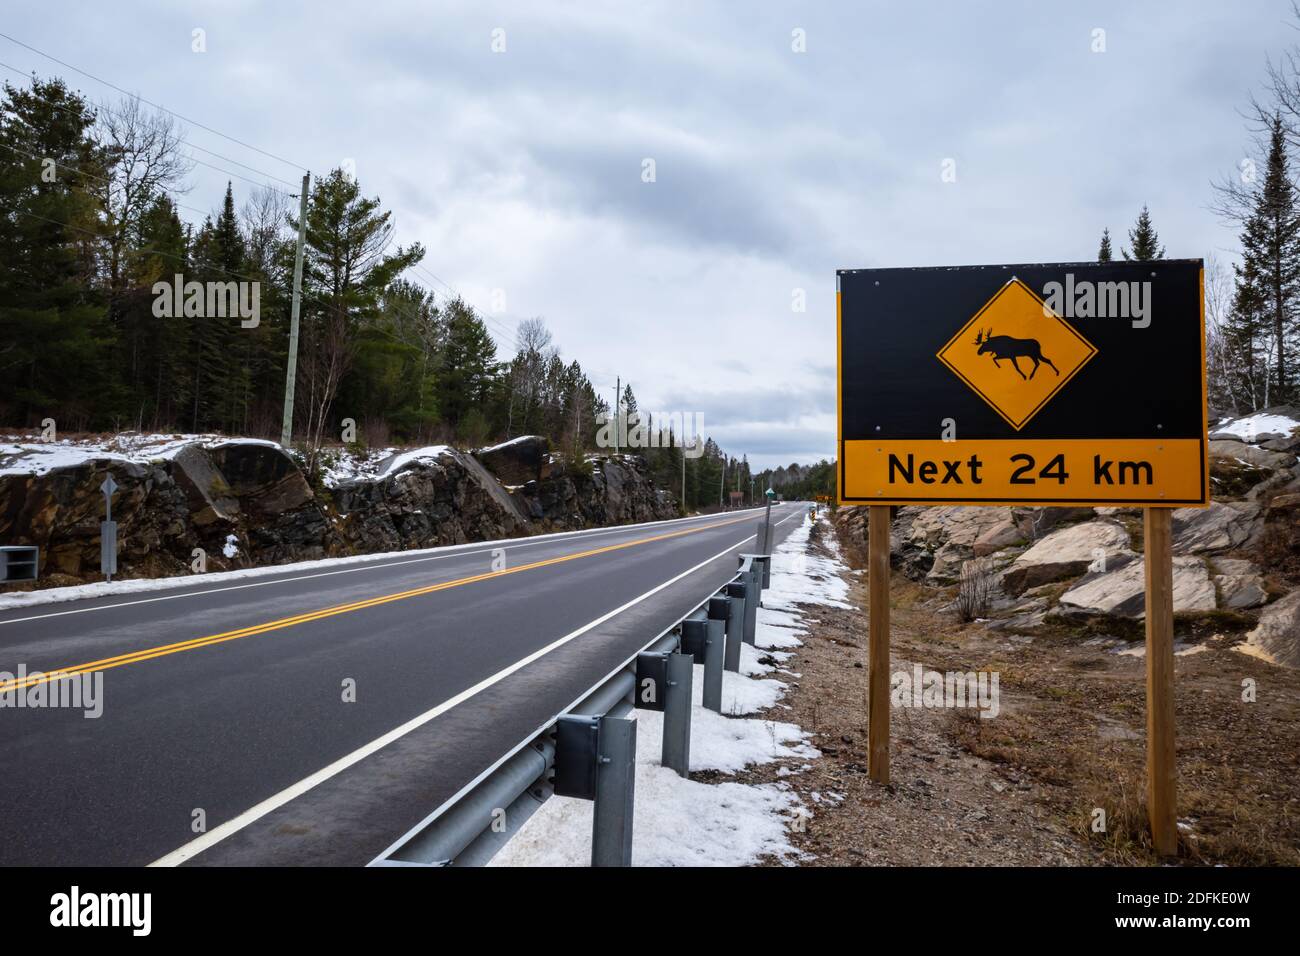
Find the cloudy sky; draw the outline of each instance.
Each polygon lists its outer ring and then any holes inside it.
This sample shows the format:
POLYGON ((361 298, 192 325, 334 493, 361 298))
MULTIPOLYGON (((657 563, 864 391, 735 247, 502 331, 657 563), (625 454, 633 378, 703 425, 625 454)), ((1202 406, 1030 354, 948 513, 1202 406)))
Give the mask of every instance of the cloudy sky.
MULTIPOLYGON (((485 314, 504 347, 518 319, 543 316, 567 359, 578 358, 605 394, 629 379, 643 408, 703 413, 706 429, 728 449, 762 466, 834 455, 834 285, 836 268, 1087 259, 1094 257, 1103 226, 1119 240, 1145 202, 1171 256, 1232 258, 1237 238, 1208 209, 1211 182, 1234 171, 1252 147, 1241 114, 1267 63, 1298 41, 1287 0, 1062 4, 1041 2, 585 2, 181 2, 45 3, 8 5, 0 31, 193 120, 186 135, 205 160, 255 179, 295 180, 351 161, 364 190, 395 211, 400 241, 426 245, 425 272, 413 276, 441 293, 446 282, 485 314), (946 160, 955 162, 956 182, 941 177, 946 160), (654 160, 655 182, 643 182, 646 160, 654 160)), ((59 73, 96 101, 118 98, 112 89, 0 38, 0 73, 59 73)), ((198 165, 186 203, 205 210, 217 204, 227 176, 198 165)), ((253 187, 236 178, 237 200, 253 187)))

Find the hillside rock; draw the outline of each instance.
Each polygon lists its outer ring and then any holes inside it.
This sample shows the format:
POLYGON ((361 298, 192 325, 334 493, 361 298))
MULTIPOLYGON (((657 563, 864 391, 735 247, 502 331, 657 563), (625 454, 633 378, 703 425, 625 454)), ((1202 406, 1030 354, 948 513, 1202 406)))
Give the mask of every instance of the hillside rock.
POLYGON ((1002 575, 1002 586, 1008 593, 1018 594, 1031 587, 1076 576, 1083 573, 1101 557, 1109 564, 1132 559, 1131 540, 1127 531, 1117 523, 1102 519, 1069 526, 1052 532, 1021 554, 1002 575))
POLYGON ((664 520, 679 516, 678 505, 673 495, 655 488, 645 461, 638 456, 621 455, 591 458, 577 467, 564 459, 551 463, 548 476, 540 481, 530 481, 511 492, 526 516, 542 531, 569 530, 594 526, 664 520))
POLYGON ((1264 579, 1252 562, 1245 559, 1217 558, 1210 562, 1215 573, 1213 579, 1218 589, 1220 607, 1232 610, 1242 610, 1258 607, 1267 602, 1268 594, 1264 579))
POLYGON ((474 452, 474 457, 504 485, 523 485, 530 481, 539 481, 546 477, 550 448, 549 440, 541 436, 521 436, 510 441, 474 452))
POLYGON ((1210 440, 1208 447, 1210 456, 1239 460, 1259 468, 1274 470, 1289 467, 1296 463, 1296 455, 1288 453, 1271 451, 1234 439, 1210 440))
MULTIPOLYGON (((678 505, 672 496, 655 488, 647 464, 637 456, 595 459, 587 467, 551 474, 548 463, 514 495, 474 457, 444 446, 395 452, 366 460, 364 469, 332 472, 321 494, 314 491, 295 458, 270 441, 175 437, 126 454, 68 443, 0 445, 0 539, 9 544, 36 544, 41 550, 41 582, 65 584, 100 578, 100 526, 105 510, 99 486, 110 473, 119 487, 112 502, 119 540, 118 571, 123 578, 190 574, 194 548, 205 551, 208 571, 513 537, 551 529, 573 529, 676 517, 678 505)), ((536 463, 537 443, 519 442, 527 449, 512 460, 536 463)))
POLYGON ((1226 502, 1212 501, 1208 508, 1185 508, 1174 510, 1172 517, 1174 538, 1173 546, 1176 553, 1212 553, 1240 547, 1251 537, 1260 513, 1259 503, 1252 501, 1234 501, 1226 502))
POLYGON ((119 487, 113 498, 113 515, 118 524, 119 573, 152 576, 188 572, 194 548, 203 548, 212 570, 245 565, 245 556, 227 557, 223 552, 231 534, 242 544, 255 539, 259 560, 269 562, 322 556, 340 544, 295 461, 271 442, 226 442, 190 444, 151 460, 130 460, 117 455, 93 456, 29 474, 7 474, 0 478, 0 541, 36 545, 41 548, 42 574, 57 573, 77 578, 99 576, 100 524, 104 516, 104 498, 98 487, 109 473, 119 487))
MULTIPOLYGON (((1145 580, 1144 561, 1134 556, 1120 567, 1109 566, 1105 573, 1090 573, 1059 598, 1057 612, 1066 617, 1104 615, 1143 620, 1145 616, 1145 580)), ((1175 612, 1212 611, 1217 607, 1215 589, 1203 560, 1192 556, 1174 556, 1173 561, 1173 603, 1175 612)))
POLYGON ((385 470, 378 479, 362 478, 335 486, 332 494, 342 520, 340 531, 355 550, 364 553, 427 547, 512 536, 525 530, 528 524, 506 492, 469 457, 447 448, 438 448, 435 454, 420 457, 402 456, 402 462, 385 470))
POLYGON ((975 508, 956 506, 938 506, 921 508, 900 508, 891 541, 896 541, 899 567, 911 577, 924 578, 931 583, 952 583, 959 579, 962 564, 976 555, 975 544, 983 539, 986 545, 999 536, 1006 534, 1006 522, 1014 520, 1010 508, 975 508))
POLYGON ((1294 668, 1300 667, 1300 591, 1293 591, 1265 609, 1261 614, 1258 624, 1247 636, 1247 643, 1252 650, 1274 663, 1294 668))

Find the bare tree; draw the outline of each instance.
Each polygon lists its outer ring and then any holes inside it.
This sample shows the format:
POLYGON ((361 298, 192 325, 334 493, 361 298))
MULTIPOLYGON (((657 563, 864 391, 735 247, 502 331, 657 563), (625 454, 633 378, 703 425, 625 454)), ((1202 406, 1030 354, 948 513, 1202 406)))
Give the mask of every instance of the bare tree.
POLYGON ((994 583, 993 566, 989 558, 974 558, 963 563, 960 574, 956 606, 960 618, 965 622, 970 622, 987 615, 991 607, 994 583))
POLYGON ((247 240, 247 251, 250 264, 252 269, 268 276, 272 274, 277 243, 285 237, 285 223, 289 209, 288 198, 283 191, 267 186, 256 188, 245 202, 240 215, 247 240))
POLYGON ((507 415, 507 438, 513 437, 516 411, 520 412, 526 429, 528 424, 528 416, 532 410, 544 382, 547 368, 551 362, 559 358, 559 350, 552 345, 553 337, 542 318, 536 317, 520 321, 516 335, 516 357, 510 366, 509 397, 507 415))
POLYGON ((125 97, 115 108, 106 104, 97 112, 96 135, 104 149, 110 175, 95 184, 95 193, 104 221, 111 316, 116 313, 116 305, 124 289, 124 257, 139 229, 142 216, 160 195, 169 191, 184 192, 183 181, 194 165, 182 149, 183 133, 170 115, 145 108, 137 97, 125 97))

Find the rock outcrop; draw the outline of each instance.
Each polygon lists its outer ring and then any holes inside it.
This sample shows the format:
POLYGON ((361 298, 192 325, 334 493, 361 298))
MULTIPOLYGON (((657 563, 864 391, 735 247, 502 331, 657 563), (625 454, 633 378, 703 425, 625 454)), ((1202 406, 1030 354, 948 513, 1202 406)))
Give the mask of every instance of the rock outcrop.
POLYGON ((1113 521, 1101 519, 1073 525, 1053 531, 1016 558, 1002 574, 1003 589, 1015 595, 1036 586, 1078 576, 1093 567, 1118 566, 1133 557, 1130 535, 1121 525, 1113 521))
POLYGON ((512 492, 523 511, 540 531, 570 530, 584 527, 664 520, 679 515, 676 500, 668 493, 654 488, 643 459, 630 455, 591 457, 577 466, 564 460, 551 463, 548 476, 540 481, 531 481, 512 492))
POLYGON ((1265 609, 1261 614, 1257 625, 1247 636, 1247 642, 1250 648, 1264 658, 1275 663, 1291 667, 1300 667, 1300 589, 1290 593, 1265 609))
POLYGON ((523 485, 530 481, 541 481, 548 477, 551 458, 549 441, 543 436, 521 436, 504 443, 475 451, 473 456, 504 485, 523 485))
POLYGON ((214 441, 189 444, 143 460, 117 455, 90 455, 46 471, 0 475, 0 540, 15 544, 35 544, 41 548, 43 574, 75 579, 99 577, 100 523, 105 514, 100 485, 109 473, 119 487, 113 499, 113 516, 118 525, 120 575, 158 576, 188 572, 198 549, 206 553, 209 568, 245 567, 244 554, 254 550, 260 564, 309 559, 337 552, 343 545, 294 459, 270 442, 214 441), (234 558, 224 552, 238 549, 234 558))
POLYGON ((41 585, 67 584, 100 578, 100 523, 105 514, 100 485, 109 473, 117 484, 112 513, 119 526, 119 576, 148 577, 189 573, 201 548, 208 570, 223 570, 336 556, 418 548, 676 517, 677 500, 655 487, 644 460, 632 455, 590 459, 575 467, 548 454, 545 439, 530 436, 476 457, 444 446, 402 451, 364 460, 364 467, 331 466, 328 480, 313 487, 298 460, 270 441, 201 438, 160 441, 121 454, 95 446, 25 444, 0 446, 0 542, 36 545, 41 549, 41 585))
MULTIPOLYGON (((1145 573, 1144 562, 1134 557, 1116 567, 1109 565, 1107 571, 1090 573, 1059 597, 1057 612, 1066 617, 1104 615, 1139 620, 1145 617, 1145 573)), ((1216 591, 1203 559, 1193 556, 1175 556, 1173 560, 1173 604, 1175 613, 1213 611, 1216 607, 1216 591)))

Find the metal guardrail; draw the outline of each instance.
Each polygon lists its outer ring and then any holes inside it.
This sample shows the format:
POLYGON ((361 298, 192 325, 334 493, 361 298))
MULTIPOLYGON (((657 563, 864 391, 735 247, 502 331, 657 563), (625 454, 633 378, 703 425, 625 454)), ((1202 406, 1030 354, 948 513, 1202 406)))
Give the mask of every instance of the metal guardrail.
POLYGON ((741 554, 735 577, 660 634, 536 734, 516 745, 476 782, 449 801, 371 862, 371 866, 472 866, 485 864, 550 796, 557 794, 593 801, 592 866, 628 866, 631 862, 637 724, 633 712, 636 707, 664 712, 661 763, 686 778, 689 772, 692 690, 695 662, 704 664, 703 706, 721 714, 723 670, 739 671, 741 643, 755 644, 756 616, 762 589, 770 585, 771 554, 741 554))

